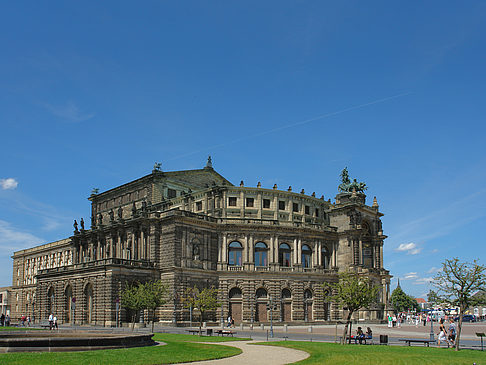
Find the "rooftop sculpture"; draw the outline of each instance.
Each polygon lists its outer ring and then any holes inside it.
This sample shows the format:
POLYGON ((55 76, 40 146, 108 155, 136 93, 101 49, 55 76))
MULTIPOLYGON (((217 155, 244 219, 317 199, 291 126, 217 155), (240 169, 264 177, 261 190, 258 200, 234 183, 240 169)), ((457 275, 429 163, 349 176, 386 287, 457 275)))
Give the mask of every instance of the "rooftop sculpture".
POLYGON ((364 192, 367 188, 366 184, 363 182, 359 182, 355 179, 354 178, 352 182, 351 179, 350 181, 349 174, 346 166, 342 171, 341 174, 341 179, 342 183, 338 186, 339 191, 342 193, 349 192, 354 192, 352 191, 359 192, 364 193, 364 192))

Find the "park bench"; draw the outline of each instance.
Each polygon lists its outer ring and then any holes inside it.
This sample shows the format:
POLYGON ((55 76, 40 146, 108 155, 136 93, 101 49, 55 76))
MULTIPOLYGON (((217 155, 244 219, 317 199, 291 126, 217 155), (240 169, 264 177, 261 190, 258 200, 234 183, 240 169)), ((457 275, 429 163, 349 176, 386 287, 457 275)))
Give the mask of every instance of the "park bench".
POLYGON ((232 336, 232 338, 235 333, 236 335, 236 332, 228 330, 216 330, 215 333, 222 336, 226 335, 227 336, 232 336))
POLYGON ((193 335, 200 334, 202 334, 202 329, 201 331, 198 329, 190 329, 186 331, 193 335))
POLYGON ((407 338, 403 338, 398 340, 404 342, 410 346, 411 346, 411 343, 423 343, 425 347, 426 346, 429 347, 430 343, 434 343, 436 342, 435 340, 425 339, 417 339, 407 338))
MULTIPOLYGON (((197 334, 202 335, 202 334, 204 330, 194 329, 190 329, 186 331, 190 333, 190 334, 195 335, 197 334)), ((206 329, 206 333, 208 336, 212 336, 213 330, 211 329, 206 329)))
MULTIPOLYGON (((361 339, 361 342, 359 342, 360 340, 354 336, 347 336, 346 339, 346 343, 350 343, 349 342, 351 339, 351 344, 368 344, 372 345, 373 343, 373 337, 371 336, 366 336, 361 339)), ((339 339, 340 341, 342 338, 342 336, 340 336, 339 339)))

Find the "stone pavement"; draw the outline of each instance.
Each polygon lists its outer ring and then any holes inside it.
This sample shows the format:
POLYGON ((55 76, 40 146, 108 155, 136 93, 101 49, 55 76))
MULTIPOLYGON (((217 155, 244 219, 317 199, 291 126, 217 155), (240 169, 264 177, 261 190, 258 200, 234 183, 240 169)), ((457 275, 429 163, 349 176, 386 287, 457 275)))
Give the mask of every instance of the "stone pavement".
POLYGON ((251 345, 252 341, 247 342, 241 341, 232 341, 228 342, 215 343, 213 342, 207 344, 216 345, 225 345, 240 348, 242 353, 233 357, 216 360, 211 360, 187 363, 193 365, 207 365, 211 364, 222 365, 246 365, 250 364, 255 365, 282 365, 292 363, 306 359, 309 355, 308 353, 302 351, 281 347, 258 345, 251 345))

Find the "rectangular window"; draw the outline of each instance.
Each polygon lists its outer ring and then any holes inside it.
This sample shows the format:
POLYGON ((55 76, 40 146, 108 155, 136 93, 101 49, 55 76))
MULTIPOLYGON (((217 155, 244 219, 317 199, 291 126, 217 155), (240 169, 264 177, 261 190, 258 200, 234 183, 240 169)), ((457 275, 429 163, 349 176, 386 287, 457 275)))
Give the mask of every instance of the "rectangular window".
POLYGON ((228 205, 231 206, 236 206, 237 204, 237 198, 235 197, 229 197, 228 200, 228 205))
POLYGON ((169 199, 177 197, 176 196, 176 190, 168 188, 167 195, 168 193, 168 197, 169 199))
POLYGON ((254 198, 246 198, 246 206, 249 207, 254 207, 254 198))
POLYGON ((202 201, 198 201, 200 202, 196 202, 196 209, 197 211, 201 211, 202 209, 202 201))
POLYGON ((305 208, 305 214, 309 215, 310 213, 310 207, 306 205, 305 208))
POLYGON ((270 199, 263 199, 263 208, 268 209, 270 208, 270 199))
POLYGON ((317 207, 315 210, 315 216, 318 217, 319 217, 319 210, 317 207))
POLYGON ((285 201, 279 201, 279 210, 285 210, 285 201))
POLYGON ((293 212, 299 212, 299 208, 298 203, 293 203, 293 212))

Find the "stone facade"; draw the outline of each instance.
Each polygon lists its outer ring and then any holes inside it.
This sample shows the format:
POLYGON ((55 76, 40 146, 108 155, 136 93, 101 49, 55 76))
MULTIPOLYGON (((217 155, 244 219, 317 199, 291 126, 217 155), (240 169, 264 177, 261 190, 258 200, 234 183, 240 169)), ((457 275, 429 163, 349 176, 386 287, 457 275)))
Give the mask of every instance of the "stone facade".
MULTIPOLYGON (((205 168, 197 170, 166 172, 156 169, 149 175, 102 193, 94 192, 91 196, 91 227, 86 229, 83 221, 76 225, 72 237, 17 252, 13 256, 12 319, 25 314, 37 319, 45 319, 52 310, 61 323, 94 324, 109 326, 115 324, 120 291, 128 282, 162 279, 170 288, 170 301, 155 312, 155 321, 180 325, 188 324, 190 312, 182 306, 181 298, 186 288, 196 285, 200 287, 213 286, 219 289, 221 308, 208 316, 211 321, 219 322, 231 314, 237 323, 269 322, 271 314, 274 321, 289 323, 319 323, 342 319, 343 310, 327 302, 322 283, 337 281, 338 271, 351 270, 370 277, 381 289, 377 304, 355 314, 358 318, 381 320, 388 304, 390 275, 383 267, 383 235, 377 202, 367 207, 364 193, 339 193, 334 202, 290 189, 278 190, 276 185, 272 188, 235 186, 219 174, 208 164, 205 168)), ((121 321, 127 321, 127 316, 122 307, 117 312, 121 321)))

